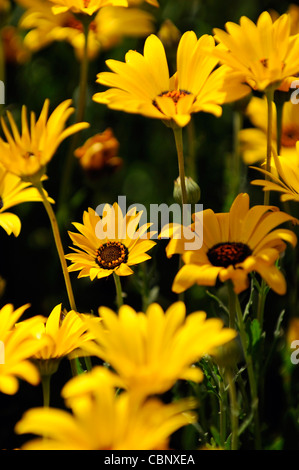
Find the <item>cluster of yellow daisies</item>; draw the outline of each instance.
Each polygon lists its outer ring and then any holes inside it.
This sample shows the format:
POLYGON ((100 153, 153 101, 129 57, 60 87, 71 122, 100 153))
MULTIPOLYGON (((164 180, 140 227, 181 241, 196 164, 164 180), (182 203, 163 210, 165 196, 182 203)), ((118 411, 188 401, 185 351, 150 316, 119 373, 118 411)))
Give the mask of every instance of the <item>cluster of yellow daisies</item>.
MULTIPOLYGON (((287 285, 282 266, 282 257, 288 246, 296 247, 296 216, 269 204, 269 192, 280 191, 282 202, 299 199, 299 161, 296 149, 299 138, 299 116, 296 105, 289 100, 289 92, 299 72, 299 24, 294 24, 292 10, 280 16, 263 11, 256 23, 243 16, 238 24, 227 22, 226 31, 217 29, 198 38, 193 30, 181 34, 176 53, 176 72, 171 76, 163 42, 153 31, 154 17, 151 8, 160 8, 157 0, 147 0, 147 9, 142 9, 143 0, 17 0, 25 11, 19 25, 27 31, 23 44, 33 53, 55 41, 67 41, 73 46, 81 67, 79 98, 75 122, 67 128, 67 121, 75 110, 68 98, 51 112, 47 97, 38 119, 23 106, 20 131, 10 111, 1 117, 3 136, 0 141, 0 226, 10 235, 18 236, 21 229, 20 217, 8 211, 12 206, 29 201, 41 202, 48 215, 63 273, 69 304, 63 307, 59 301, 47 318, 37 315, 21 320, 28 304, 16 310, 9 303, 0 309, 0 338, 4 353, 0 366, 0 392, 11 395, 18 391, 20 378, 34 385, 42 383, 45 407, 28 410, 16 425, 15 432, 40 436, 24 444, 23 449, 104 449, 127 450, 169 449, 171 435, 184 425, 197 425, 198 402, 193 395, 166 403, 163 397, 179 380, 196 384, 205 380, 200 361, 206 357, 221 363, 221 350, 240 336, 252 403, 246 419, 252 416, 257 447, 261 446, 258 403, 258 388, 245 330, 245 322, 238 295, 248 290, 252 281, 259 290, 258 320, 262 329, 267 288, 280 296, 286 293, 287 285), (84 210, 82 223, 73 223, 77 232, 68 232, 73 245, 70 253, 65 254, 54 209, 56 204, 44 188, 48 167, 59 146, 66 138, 72 137, 74 145, 72 154, 92 165, 103 164, 103 147, 112 145, 108 166, 120 165, 110 129, 104 136, 93 136, 79 148, 79 133, 90 125, 84 118, 88 62, 96 57, 100 50, 114 47, 125 35, 146 37, 143 53, 131 49, 126 53, 124 62, 113 59, 105 61, 108 69, 97 74, 97 83, 107 88, 94 94, 93 101, 111 109, 161 120, 173 133, 179 173, 178 185, 183 205, 191 201, 185 171, 182 133, 191 120, 193 113, 209 113, 221 118, 223 104, 247 101, 246 114, 256 127, 239 131, 240 150, 247 164, 263 163, 257 168, 264 178, 252 182, 264 188, 264 204, 250 206, 248 193, 236 193, 229 212, 215 213, 210 207, 193 214, 193 223, 188 228, 194 237, 201 237, 201 248, 186 251, 186 238, 177 236, 180 226, 171 226, 166 256, 180 255, 181 264, 172 284, 172 291, 180 295, 196 284, 203 286, 226 285, 229 293, 228 324, 201 311, 190 313, 183 300, 176 301, 164 311, 158 303, 151 303, 144 312, 138 312, 125 303, 121 282, 122 276, 134 275, 134 266, 150 259, 150 250, 159 242, 149 223, 140 224, 142 213, 134 208, 124 214, 118 204, 106 204, 101 215, 91 208, 84 210), (117 312, 101 305, 97 315, 78 312, 70 275, 73 271, 101 285, 102 278, 112 275, 115 281, 117 312), (61 359, 66 357, 70 360, 74 377, 60 391, 69 411, 50 408, 52 377, 58 369, 61 359), (280 113, 274 99, 277 93, 283 97, 280 113), (92 357, 99 359, 102 365, 92 366, 92 357)), ((236 401, 234 380, 219 367, 220 380, 227 381, 231 412, 227 427, 221 431, 222 447, 239 448, 238 426, 241 419, 236 401)), ((10 10, 8 2, 1 2, 2 12, 10 10)))

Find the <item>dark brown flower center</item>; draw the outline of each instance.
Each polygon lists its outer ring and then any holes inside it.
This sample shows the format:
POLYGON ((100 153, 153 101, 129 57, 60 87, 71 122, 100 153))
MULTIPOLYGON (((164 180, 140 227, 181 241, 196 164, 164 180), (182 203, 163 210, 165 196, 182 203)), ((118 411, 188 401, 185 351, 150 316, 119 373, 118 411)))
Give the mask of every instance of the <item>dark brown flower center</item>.
POLYGON ((171 91, 164 92, 158 96, 165 97, 171 97, 176 105, 179 100, 179 99, 191 93, 188 92, 183 90, 173 90, 171 91))
MULTIPOLYGON (((63 27, 66 27, 78 30, 79 31, 83 32, 84 30, 83 24, 74 16, 70 14, 71 15, 67 15, 65 20, 63 24, 63 27)), ((91 21, 88 28, 89 30, 96 31, 96 23, 95 21, 91 21)), ((84 7, 86 8, 85 4, 84 7)))
MULTIPOLYGON (((172 99, 175 105, 176 106, 179 100, 183 97, 190 94, 190 92, 183 90, 173 90, 171 91, 167 91, 163 92, 159 95, 157 96, 162 97, 167 97, 172 99)), ((153 104, 160 112, 161 110, 156 101, 157 100, 153 100, 153 104)))
POLYGON ((299 127, 291 124, 287 126, 284 126, 282 130, 281 141, 281 145, 284 147, 295 147, 296 143, 299 139, 299 127))
POLYGON ((208 258, 212 265, 220 267, 227 267, 231 265, 235 265, 242 262, 249 256, 252 254, 252 250, 247 245, 240 242, 226 242, 217 244, 208 250, 207 254, 208 258))
POLYGON ((267 58, 263 58, 261 59, 260 60, 261 64, 266 68, 268 67, 268 60, 267 58))
POLYGON ((127 247, 120 242, 108 242, 102 245, 98 249, 96 253, 96 261, 101 268, 108 269, 113 269, 117 267, 128 260, 128 251, 127 247))
MULTIPOLYGON (((263 58, 259 60, 261 61, 259 62, 264 66, 262 67, 268 68, 269 64, 269 59, 267 58, 263 58)), ((281 70, 284 70, 286 64, 283 62, 281 62, 281 70)))
POLYGON ((4 204, 2 197, 0 197, 0 210, 3 208, 4 204))

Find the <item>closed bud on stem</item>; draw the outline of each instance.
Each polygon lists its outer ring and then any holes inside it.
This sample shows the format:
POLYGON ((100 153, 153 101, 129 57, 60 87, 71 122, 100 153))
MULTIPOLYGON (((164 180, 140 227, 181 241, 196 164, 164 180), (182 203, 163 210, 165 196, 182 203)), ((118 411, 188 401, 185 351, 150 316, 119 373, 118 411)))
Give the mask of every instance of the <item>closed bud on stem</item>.
MULTIPOLYGON (((187 197, 187 203, 190 204, 195 204, 199 201, 201 193, 200 187, 198 185, 191 177, 185 177, 185 181, 187 197)), ((182 204, 182 193, 180 179, 179 177, 175 180, 174 185, 173 196, 176 202, 180 204, 182 204)))
POLYGON ((244 360, 242 351, 239 336, 227 343, 216 348, 213 354, 213 359, 216 364, 221 367, 229 368, 230 367, 234 368, 238 363, 244 360))

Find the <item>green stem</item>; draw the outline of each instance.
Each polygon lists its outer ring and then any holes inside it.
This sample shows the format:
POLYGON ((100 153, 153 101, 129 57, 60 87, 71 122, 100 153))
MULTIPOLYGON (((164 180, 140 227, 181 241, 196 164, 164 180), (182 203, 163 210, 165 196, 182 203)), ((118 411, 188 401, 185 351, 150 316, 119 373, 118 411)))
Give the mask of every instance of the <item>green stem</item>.
POLYGON ((50 388, 51 374, 47 375, 42 375, 41 380, 42 384, 43 396, 43 403, 44 407, 49 407, 50 405, 50 388))
POLYGON ((233 286, 232 282, 228 281, 227 283, 228 291, 229 315, 229 327, 231 328, 235 328, 236 309, 235 294, 233 290, 233 286))
POLYGON ((115 272, 113 272, 113 276, 115 284, 116 290, 116 299, 118 310, 123 304, 123 296, 122 289, 121 285, 120 278, 115 272))
POLYGON ((230 399, 231 426, 232 435, 231 442, 231 450, 237 450, 239 445, 238 438, 239 415, 239 410, 238 406, 236 389, 235 382, 233 378, 232 372, 229 368, 226 372, 226 376, 228 383, 228 388, 230 399))
POLYGON ((236 311, 239 327, 240 336, 245 359, 248 374, 250 391, 251 395, 251 406, 254 418, 255 428, 255 442, 256 450, 261 450, 261 440, 259 418, 259 413, 258 398, 257 387, 253 364, 252 357, 248 351, 247 342, 247 335, 244 322, 243 315, 240 304, 237 294, 235 294, 236 311))
MULTIPOLYGON (((173 129, 176 147, 178 160, 179 174, 181 188, 182 204, 182 224, 184 224, 184 212, 186 208, 187 200, 187 196, 185 180, 185 166, 184 162, 183 143, 183 136, 181 127, 175 126, 173 129)), ((178 297, 180 301, 184 301, 184 293, 180 293, 178 297)), ((180 256, 179 269, 183 266, 182 256, 180 256)))
MULTIPOLYGON (((267 105, 267 143, 266 166, 266 171, 269 172, 271 171, 271 163, 272 143, 272 138, 273 118, 273 114, 272 109, 274 97, 274 90, 270 88, 266 93, 267 105)), ((264 195, 264 205, 269 205, 270 192, 265 190, 264 195)), ((269 181, 269 176, 265 174, 265 179, 269 181)))
POLYGON ((48 215, 50 221, 55 242, 61 265, 67 292, 71 310, 77 311, 73 292, 69 275, 66 261, 62 244, 58 225, 55 214, 50 203, 49 202, 46 196, 41 182, 35 185, 41 196, 43 204, 48 215))
POLYGON ((263 327, 264 315, 265 306, 266 298, 267 285, 263 278, 261 282, 260 291, 258 297, 257 317, 258 320, 261 327, 262 328, 263 327))
POLYGON ((281 147, 282 126, 283 114, 283 107, 284 103, 278 102, 280 103, 276 103, 277 117, 277 154, 280 155, 281 147))
POLYGON ((233 118, 233 166, 232 170, 234 175, 234 188, 235 192, 234 197, 235 198, 239 191, 240 187, 240 177, 241 167, 240 163, 241 163, 239 148, 239 136, 243 121, 242 117, 242 113, 239 111, 234 111, 233 118))
MULTIPOLYGON (((82 122, 84 118, 86 103, 89 59, 88 58, 88 43, 89 27, 89 23, 82 22, 84 30, 84 39, 85 37, 83 55, 80 66, 79 94, 76 119, 76 123, 82 122)), ((78 145, 79 137, 80 133, 78 132, 73 135, 68 153, 66 158, 65 167, 61 181, 59 203, 59 208, 63 205, 67 199, 74 160, 74 153, 78 145)))
POLYGON ((195 138, 195 134, 194 123, 193 119, 191 119, 187 127, 188 149, 188 154, 189 154, 187 162, 186 161, 187 171, 188 175, 192 177, 195 181, 197 179, 196 176, 196 157, 195 138))
POLYGON ((227 411, 226 394, 224 384, 222 378, 219 382, 219 397, 220 395, 219 403, 220 407, 219 414, 219 425, 220 443, 223 448, 225 446, 227 427, 227 418, 226 420, 227 411))
MULTIPOLYGON (((5 64, 4 45, 2 35, 2 27, 0 30, 0 80, 3 82, 5 88, 5 78, 6 74, 5 64)), ((5 104, 0 104, 0 115, 2 115, 4 110, 5 104)), ((5 89, 4 87, 4 99, 5 97, 5 89)))
POLYGON ((182 128, 180 127, 174 127, 173 130, 174 134, 177 153, 178 160, 179 174, 180 181, 181 187, 182 199, 182 203, 183 209, 185 204, 187 204, 187 196, 185 180, 185 167, 184 162, 183 143, 182 128))

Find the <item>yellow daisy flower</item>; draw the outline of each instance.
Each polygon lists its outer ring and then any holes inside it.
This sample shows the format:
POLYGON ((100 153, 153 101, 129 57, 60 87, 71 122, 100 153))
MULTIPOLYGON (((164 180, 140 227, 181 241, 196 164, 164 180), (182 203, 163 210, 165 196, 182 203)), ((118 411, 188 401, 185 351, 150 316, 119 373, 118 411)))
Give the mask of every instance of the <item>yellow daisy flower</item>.
POLYGON ((110 364, 123 381, 126 389, 138 399, 154 394, 161 394, 170 389, 179 379, 190 380, 197 382, 203 381, 203 374, 199 367, 194 367, 193 364, 199 360, 206 354, 212 354, 216 347, 226 343, 235 337, 236 333, 233 329, 223 328, 223 322, 219 319, 206 319, 206 313, 201 311, 186 315, 186 308, 184 302, 176 302, 167 309, 165 313, 159 305, 155 303, 151 304, 145 313, 139 313, 126 304, 120 307, 118 314, 105 307, 99 307, 99 314, 101 321, 96 324, 86 320, 89 329, 94 336, 94 343, 87 345, 87 351, 110 364))
POLYGON ((0 11, 3 15, 4 12, 4 14, 9 12, 11 8, 11 4, 10 0, 1 0, 0 3, 0 11))
MULTIPOLYGON (((10 208, 21 203, 36 201, 41 201, 41 196, 35 188, 31 187, 29 183, 22 182, 20 178, 6 171, 4 167, 0 163, 0 226, 6 231, 9 236, 12 232, 15 236, 19 235, 21 228, 21 222, 18 216, 6 211, 10 208)), ((52 202, 54 200, 48 199, 52 202)))
POLYGON ((91 208, 84 212, 83 217, 83 224, 72 223, 81 234, 70 232, 69 233, 73 243, 80 248, 71 248, 76 252, 66 255, 67 259, 72 261, 73 264, 69 266, 68 271, 80 271, 78 278, 89 276, 91 280, 106 277, 113 273, 122 276, 134 274, 130 266, 138 264, 151 258, 146 252, 153 247, 156 243, 149 239, 155 234, 147 231, 151 224, 145 224, 137 229, 139 223, 142 215, 142 211, 137 213, 135 207, 124 215, 116 202, 113 206, 105 205, 102 218, 91 208))
POLYGON ((280 198, 283 202, 293 200, 299 202, 299 141, 296 144, 296 158, 289 159, 287 155, 277 156, 275 152, 273 152, 274 164, 274 168, 271 168, 271 173, 261 168, 251 167, 266 175, 268 179, 262 180, 257 179, 250 183, 254 185, 262 186, 264 191, 275 191, 281 193, 280 198))
POLYGON ((65 313, 61 310, 61 303, 53 309, 48 318, 44 317, 40 317, 40 321, 35 324, 31 330, 31 334, 37 345, 35 354, 31 357, 39 367, 41 373, 46 374, 56 370, 62 358, 68 356, 70 358, 73 352, 77 356, 82 353, 81 349, 85 343, 92 340, 91 335, 86 330, 86 326, 83 320, 83 315, 71 310, 65 313))
POLYGON ((153 398, 139 404, 132 402, 131 396, 127 393, 116 394, 114 385, 103 380, 96 396, 82 407, 75 407, 73 414, 59 409, 43 408, 32 409, 24 413, 22 420, 17 423, 15 430, 18 434, 30 433, 44 437, 31 440, 22 446, 22 450, 144 450, 167 450, 169 437, 180 428, 197 420, 193 410, 196 402, 192 399, 183 399, 170 404, 163 404, 160 400, 153 398))
POLYGON ((23 105, 21 114, 22 126, 22 133, 20 134, 11 113, 7 110, 7 116, 10 124, 12 135, 3 117, 1 117, 1 123, 7 142, 0 138, 0 163, 10 172, 17 175, 25 181, 40 181, 46 170, 46 166, 53 156, 62 141, 72 134, 89 126, 89 123, 78 123, 64 129, 66 121, 75 110, 71 106, 71 100, 66 100, 59 105, 48 118, 49 106, 48 98, 44 103, 41 113, 37 121, 33 112, 30 114, 30 129, 27 118, 27 109, 23 105))
POLYGON ((213 36, 205 35, 198 39, 193 31, 187 31, 182 37, 179 43, 177 53, 177 72, 169 78, 169 71, 164 47, 160 39, 155 35, 151 35, 146 39, 144 47, 144 55, 132 50, 128 51, 125 57, 125 63, 114 60, 109 60, 105 62, 112 72, 102 72, 97 75, 97 82, 112 88, 104 92, 96 93, 93 97, 94 101, 104 104, 111 108, 131 113, 138 113, 148 117, 161 119, 181 127, 187 125, 193 113, 201 111, 220 116, 222 112, 221 105, 227 102, 236 100, 248 94, 251 89, 240 82, 240 74, 233 72, 227 65, 214 70, 219 60, 212 55, 215 48, 213 36))
POLYGON ((171 257, 175 253, 183 254, 184 265, 177 274, 173 283, 173 291, 179 294, 195 284, 215 287, 217 280, 224 282, 231 280, 234 286, 234 290, 237 294, 245 290, 249 287, 248 273, 256 271, 275 292, 282 295, 286 292, 286 281, 280 270, 276 267, 275 263, 279 256, 286 248, 286 241, 295 246, 297 242, 296 235, 290 230, 282 228, 275 228, 284 223, 295 219, 291 216, 281 211, 275 206, 257 205, 249 209, 249 195, 241 192, 235 199, 228 213, 215 213, 210 209, 205 210, 201 213, 194 214, 194 229, 200 231, 202 226, 203 241, 201 249, 193 251, 184 251, 185 240, 172 237, 167 247, 167 256, 171 257))
POLYGON ((158 7, 159 7, 159 4, 157 0, 128 0, 128 4, 131 6, 137 6, 145 2, 153 6, 158 7))
POLYGON ((61 395, 63 398, 67 407, 73 410, 79 409, 88 406, 89 402, 96 398, 97 394, 101 393, 102 387, 109 386, 114 387, 119 390, 124 388, 124 384, 121 378, 105 366, 94 366, 91 370, 83 374, 75 376, 66 383, 61 391, 61 395))
MULTIPOLYGON (((18 0, 27 10, 20 20, 20 27, 26 29, 30 29, 24 39, 24 43, 28 49, 35 52, 55 41, 66 41, 72 45, 78 59, 81 60, 83 55, 85 40, 83 25, 75 15, 69 11, 56 15, 52 11, 51 1, 42 0, 18 0)), ((107 6, 100 9, 89 25, 88 40, 88 56, 91 61, 98 55, 100 51, 114 47, 121 41, 124 36, 135 37, 146 36, 153 31, 154 17, 149 13, 137 8, 127 8, 111 6, 107 6)))
POLYGON ((40 381, 40 376, 38 371, 35 366, 31 363, 29 359, 37 350, 37 346, 31 337, 31 328, 40 320, 39 316, 33 319, 25 320, 16 326, 17 322, 29 305, 25 305, 15 310, 10 303, 0 309, 0 346, 1 350, 0 359, 0 392, 11 395, 15 394, 19 388, 19 378, 33 385, 37 385, 40 381))
POLYGON ((285 14, 273 21, 269 13, 265 11, 259 17, 256 24, 252 22, 249 18, 242 16, 239 24, 231 22, 226 22, 226 32, 217 28, 214 29, 215 38, 219 45, 216 49, 215 53, 222 63, 227 65, 243 74, 247 82, 253 89, 263 91, 269 86, 279 88, 284 80, 296 74, 299 70, 299 35, 291 35, 290 24, 290 16, 285 14))
MULTIPOLYGON (((239 134, 240 148, 244 162, 249 165, 266 160, 265 159, 267 144, 267 104, 265 99, 253 97, 248 105, 246 109, 246 115, 255 127, 241 130, 239 134)), ((286 101, 283 106, 281 141, 281 146, 280 155, 286 157, 286 159, 294 164, 298 162, 298 156, 296 150, 296 143, 299 139, 299 106, 294 105, 291 101, 286 101)), ((275 150, 277 135, 276 112, 276 108, 273 102, 273 133, 272 146, 275 150)))
POLYGON ((54 14, 58 14, 63 13, 69 10, 76 13, 84 14, 90 16, 92 15, 102 8, 108 5, 118 6, 122 6, 127 7, 129 2, 126 0, 49 0, 55 4, 52 8, 54 14))

